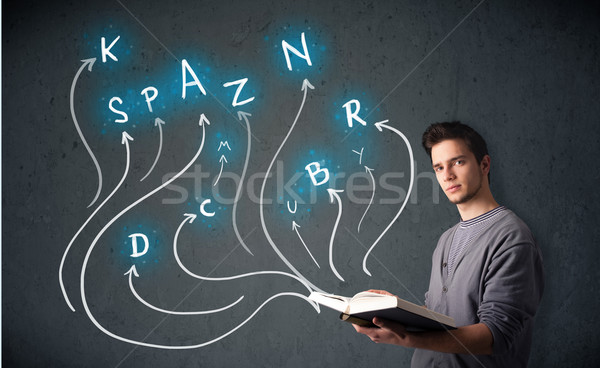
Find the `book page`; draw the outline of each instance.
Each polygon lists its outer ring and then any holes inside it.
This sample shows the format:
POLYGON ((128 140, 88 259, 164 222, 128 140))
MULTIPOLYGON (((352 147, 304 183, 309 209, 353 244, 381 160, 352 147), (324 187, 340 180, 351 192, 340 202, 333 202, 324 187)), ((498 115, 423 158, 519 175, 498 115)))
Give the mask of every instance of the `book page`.
POLYGON ((393 296, 381 294, 365 291, 364 292, 360 292, 356 294, 350 299, 348 300, 355 301, 359 299, 365 299, 382 298, 388 298, 393 296))

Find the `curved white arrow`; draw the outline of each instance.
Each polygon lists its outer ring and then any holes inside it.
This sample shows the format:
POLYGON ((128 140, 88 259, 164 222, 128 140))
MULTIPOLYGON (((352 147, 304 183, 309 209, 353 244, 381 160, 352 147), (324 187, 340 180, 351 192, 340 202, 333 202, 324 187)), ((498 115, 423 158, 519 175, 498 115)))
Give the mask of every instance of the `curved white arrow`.
POLYGON ((121 143, 125 145, 127 154, 125 171, 121 179, 117 185, 107 197, 93 212, 75 234, 69 243, 62 257, 59 269, 59 281, 63 296, 67 304, 72 311, 76 312, 67 295, 63 279, 63 268, 67 255, 75 240, 95 215, 117 191, 123 183, 128 174, 130 163, 130 153, 129 140, 133 141, 133 138, 128 133, 124 132, 122 134, 122 139, 121 143))
POLYGON ((330 240, 329 249, 329 263, 332 270, 336 277, 342 281, 345 281, 338 272, 335 267, 333 263, 333 248, 334 240, 338 225, 341 218, 342 212, 342 204, 341 199, 337 193, 339 192, 343 192, 343 190, 337 190, 329 188, 327 190, 329 194, 330 198, 330 202, 333 203, 334 201, 334 197, 336 198, 339 205, 338 208, 338 213, 337 217, 332 233, 330 240))
POLYGON ((164 121, 157 117, 155 120, 155 126, 158 126, 159 132, 159 146, 157 154, 153 163, 146 175, 139 180, 143 181, 146 177, 150 175, 159 159, 159 158, 161 154, 163 142, 163 134, 162 127, 165 123, 164 121))
POLYGON ((371 252, 384 235, 391 227, 398 218, 404 209, 410 197, 414 181, 414 163, 413 152, 410 143, 405 135, 397 129, 392 127, 385 124, 389 121, 387 120, 381 122, 375 123, 375 127, 382 133, 384 127, 385 128, 393 132, 399 136, 403 139, 407 147, 409 155, 410 163, 410 170, 411 170, 409 187, 404 201, 401 207, 393 219, 375 241, 369 249, 363 259, 363 270, 367 275, 371 276, 371 274, 368 270, 366 266, 366 261, 371 252))
POLYGON ((360 220, 357 228, 357 232, 359 233, 361 224, 365 216, 372 204, 374 199, 375 187, 375 181, 372 172, 374 170, 364 165, 366 172, 368 172, 371 178, 373 185, 372 195, 371 198, 370 202, 367 207, 360 220))
POLYGON ((217 186, 216 185, 220 179, 223 169, 223 164, 224 166, 223 160, 226 164, 227 162, 227 160, 225 156, 223 154, 219 160, 219 161, 221 164, 220 171, 213 185, 213 186, 217 186))
POLYGON ((211 340, 201 343, 193 345, 164 345, 148 343, 141 341, 133 340, 116 335, 108 331, 102 330, 110 336, 118 340, 131 344, 153 348, 173 350, 179 350, 194 349, 204 347, 219 341, 235 332, 248 322, 266 305, 271 301, 282 296, 292 296, 304 299, 309 303, 313 302, 304 295, 292 292, 282 292, 272 296, 266 300, 253 312, 243 321, 238 325, 227 332, 211 340))
POLYGON ((211 314, 223 311, 228 309, 234 306, 240 302, 244 297, 243 295, 234 302, 226 306, 217 309, 202 311, 181 312, 177 311, 166 310, 152 305, 143 299, 137 292, 134 287, 133 282, 133 276, 140 277, 134 264, 124 275, 129 275, 129 282, 130 290, 139 301, 148 307, 152 309, 163 313, 177 315, 198 315, 211 314))
POLYGON ((272 159, 267 170, 262 184, 259 203, 261 224, 264 233, 269 243, 273 249, 280 258, 288 267, 291 271, 307 283, 315 290, 320 292, 324 292, 309 281, 290 263, 278 248, 272 239, 267 229, 264 217, 264 192, 267 180, 267 179, 275 161, 281 150, 285 144, 296 124, 303 109, 309 88, 314 90, 314 88, 307 79, 304 79, 301 90, 304 92, 303 99, 295 119, 288 132, 272 159))
POLYGON ((74 108, 74 94, 76 83, 83 70, 88 66, 88 71, 92 72, 92 67, 97 58, 91 58, 87 59, 81 60, 83 63, 76 74, 73 80, 70 93, 70 109, 73 121, 76 129, 82 141, 94 163, 97 171, 98 177, 98 188, 96 194, 91 203, 87 206, 88 208, 94 204, 98 198, 101 191, 102 185, 102 174, 101 169, 96 158, 86 140, 82 132, 77 120, 74 108))
POLYGON ((85 291, 85 281, 86 269, 92 252, 100 238, 111 225, 124 214, 143 201, 169 185, 187 171, 192 164, 198 159, 203 148, 205 139, 205 125, 209 125, 210 123, 203 113, 200 118, 199 124, 202 128, 202 140, 200 146, 197 152, 190 162, 179 172, 160 186, 134 202, 124 209, 107 223, 96 236, 89 248, 84 259, 81 272, 80 281, 80 287, 82 302, 87 315, 97 328, 107 335, 116 339, 132 343, 139 343, 140 345, 151 346, 141 342, 135 342, 116 335, 105 328, 95 319, 88 306, 85 291))
MULTIPOLYGON (((209 277, 196 274, 190 271, 182 262, 178 254, 177 246, 179 234, 185 223, 192 223, 196 219, 197 215, 193 214, 184 214, 185 218, 179 226, 175 234, 173 242, 173 250, 175 259, 182 270, 190 276, 199 279, 209 281, 225 281, 258 275, 281 275, 295 279, 304 285, 310 293, 312 290, 309 286, 306 281, 294 275, 285 272, 277 271, 257 271, 238 275, 222 277, 209 277)), ((308 302, 319 311, 318 304, 311 301, 308 302)))
POLYGON ((295 231, 298 237, 307 251, 311 258, 317 266, 319 269, 320 267, 320 266, 308 248, 298 231, 298 228, 302 227, 299 225, 294 221, 293 220, 292 226, 292 230, 295 231))
POLYGON ((251 147, 251 130, 248 118, 252 115, 243 111, 238 111, 238 118, 245 121, 247 133, 247 148, 244 166, 240 179, 240 182, 237 189, 232 210, 232 222, 234 231, 239 242, 243 247, 249 254, 253 255, 249 248, 245 243, 239 232, 237 225, 236 217, 237 209, 237 205, 241 196, 241 192, 249 160, 250 153, 251 147))

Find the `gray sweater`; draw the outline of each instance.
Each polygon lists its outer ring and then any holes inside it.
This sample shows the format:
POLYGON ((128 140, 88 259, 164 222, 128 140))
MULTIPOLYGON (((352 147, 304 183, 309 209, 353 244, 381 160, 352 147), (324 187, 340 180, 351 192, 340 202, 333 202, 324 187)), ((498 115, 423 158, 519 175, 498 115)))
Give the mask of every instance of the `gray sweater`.
POLYGON ((511 210, 505 210, 494 216, 494 221, 487 221, 484 227, 455 259, 453 272, 448 276, 447 260, 453 237, 460 223, 451 228, 442 235, 432 257, 432 268, 429 289, 426 295, 426 306, 430 309, 453 317, 458 327, 482 322, 491 330, 493 337, 493 355, 450 354, 416 349, 412 361, 412 367, 523 367, 527 365, 531 345, 534 317, 542 296, 544 285, 544 274, 541 253, 528 227, 511 210))

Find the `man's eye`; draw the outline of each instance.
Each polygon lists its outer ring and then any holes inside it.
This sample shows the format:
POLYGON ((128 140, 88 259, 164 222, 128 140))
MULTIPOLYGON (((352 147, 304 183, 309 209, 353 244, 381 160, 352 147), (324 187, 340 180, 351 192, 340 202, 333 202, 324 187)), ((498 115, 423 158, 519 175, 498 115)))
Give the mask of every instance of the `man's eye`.
POLYGON ((465 162, 462 160, 458 160, 454 163, 457 165, 461 165, 465 162))
POLYGON ((439 167, 435 167, 434 170, 437 171, 441 171, 442 169, 442 167, 438 166, 439 167))

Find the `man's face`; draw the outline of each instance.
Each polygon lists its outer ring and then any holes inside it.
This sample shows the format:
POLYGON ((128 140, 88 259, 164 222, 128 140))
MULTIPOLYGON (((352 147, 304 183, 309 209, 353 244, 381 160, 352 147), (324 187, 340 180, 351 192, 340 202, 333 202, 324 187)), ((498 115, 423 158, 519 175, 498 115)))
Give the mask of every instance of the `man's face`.
POLYGON ((432 164, 439 184, 452 204, 462 204, 467 202, 479 194, 484 178, 487 173, 485 168, 489 168, 489 156, 485 157, 479 165, 474 155, 469 149, 462 139, 445 140, 433 146, 431 152, 432 164))

